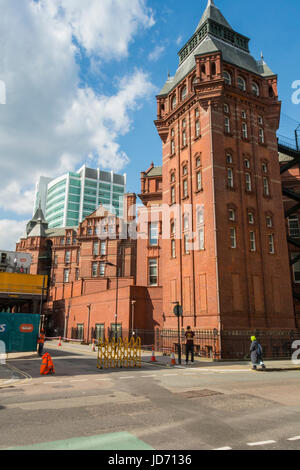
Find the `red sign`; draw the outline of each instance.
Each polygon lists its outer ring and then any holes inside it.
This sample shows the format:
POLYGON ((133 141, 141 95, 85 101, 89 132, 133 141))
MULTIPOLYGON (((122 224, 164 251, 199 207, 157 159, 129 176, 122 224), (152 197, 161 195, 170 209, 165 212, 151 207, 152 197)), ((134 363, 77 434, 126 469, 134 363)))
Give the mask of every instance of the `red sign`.
POLYGON ((25 333, 29 333, 33 332, 34 328, 35 327, 31 324, 21 324, 19 328, 20 332, 25 333))

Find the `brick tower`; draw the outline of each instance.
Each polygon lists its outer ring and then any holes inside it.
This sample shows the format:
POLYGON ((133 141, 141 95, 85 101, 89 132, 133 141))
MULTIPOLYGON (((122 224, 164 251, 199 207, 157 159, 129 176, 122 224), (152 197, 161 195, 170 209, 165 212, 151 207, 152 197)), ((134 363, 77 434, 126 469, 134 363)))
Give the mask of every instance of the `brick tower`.
POLYGON ((169 77, 157 99, 157 119, 155 123, 163 144, 163 198, 164 226, 169 225, 162 240, 162 265, 163 309, 166 319, 166 327, 175 328, 177 320, 173 313, 174 302, 179 302, 183 307, 182 325, 202 329, 236 330, 294 328, 295 324, 281 187, 276 131, 279 125, 281 107, 277 91, 277 76, 272 72, 263 59, 256 61, 249 52, 249 39, 233 30, 212 0, 210 0, 193 36, 179 52, 179 67, 174 77, 169 77))

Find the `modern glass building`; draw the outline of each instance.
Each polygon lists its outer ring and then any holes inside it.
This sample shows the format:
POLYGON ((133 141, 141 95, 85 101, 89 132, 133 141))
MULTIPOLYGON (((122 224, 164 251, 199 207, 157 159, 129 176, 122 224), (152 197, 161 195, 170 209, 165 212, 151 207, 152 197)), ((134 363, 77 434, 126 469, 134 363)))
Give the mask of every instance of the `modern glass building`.
MULTIPOLYGON (((76 173, 70 172, 48 183, 47 185, 46 216, 45 216, 50 228, 65 227, 75 227, 102 204, 104 208, 121 217, 123 216, 123 197, 125 193, 126 183, 126 174, 122 175, 111 172, 106 172, 99 169, 91 169, 84 166, 76 173)), ((37 194, 35 206, 37 206, 42 203, 37 194)))

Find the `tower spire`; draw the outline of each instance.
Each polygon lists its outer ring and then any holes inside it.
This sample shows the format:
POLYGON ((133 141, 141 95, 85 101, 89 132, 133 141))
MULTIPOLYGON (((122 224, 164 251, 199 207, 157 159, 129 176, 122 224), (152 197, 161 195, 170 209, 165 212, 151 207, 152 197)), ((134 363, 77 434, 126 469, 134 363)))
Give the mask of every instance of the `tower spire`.
POLYGON ((211 6, 214 6, 215 8, 214 0, 208 0, 207 8, 211 6))

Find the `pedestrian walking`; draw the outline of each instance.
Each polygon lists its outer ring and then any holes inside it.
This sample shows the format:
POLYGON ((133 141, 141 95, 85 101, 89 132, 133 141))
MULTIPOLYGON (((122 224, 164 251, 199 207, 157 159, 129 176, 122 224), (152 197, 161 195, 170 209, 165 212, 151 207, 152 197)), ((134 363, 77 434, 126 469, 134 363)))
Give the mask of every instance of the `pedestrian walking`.
POLYGON ((187 326, 187 329, 185 333, 186 341, 186 365, 188 365, 189 358, 189 354, 191 354, 191 362, 194 363, 194 339, 195 333, 192 331, 190 326, 187 326))
POLYGON ((40 334, 38 337, 38 353, 41 358, 43 354, 43 350, 45 341, 45 334, 44 329, 41 329, 40 334))
POLYGON ((257 370, 257 365, 261 365, 262 369, 266 369, 266 367, 263 361, 263 353, 261 345, 260 345, 255 336, 251 336, 251 343, 250 350, 252 366, 252 370, 257 370))

